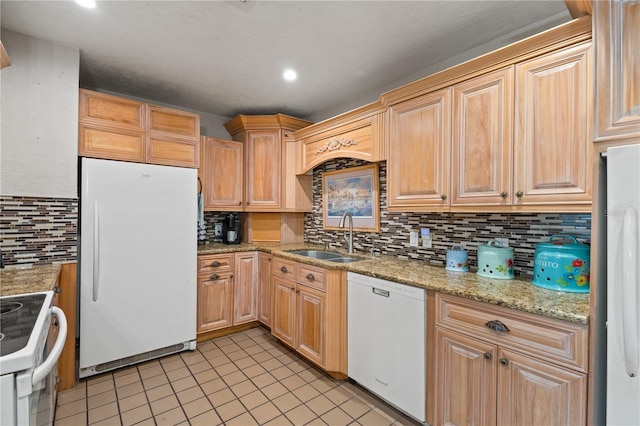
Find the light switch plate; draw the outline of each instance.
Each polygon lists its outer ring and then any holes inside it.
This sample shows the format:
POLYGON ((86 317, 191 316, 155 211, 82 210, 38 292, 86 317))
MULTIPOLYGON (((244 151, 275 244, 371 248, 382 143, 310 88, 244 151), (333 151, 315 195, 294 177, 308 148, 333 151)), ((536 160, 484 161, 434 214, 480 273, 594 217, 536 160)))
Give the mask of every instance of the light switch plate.
POLYGON ((416 231, 410 231, 410 246, 413 247, 418 247, 418 232, 416 231))

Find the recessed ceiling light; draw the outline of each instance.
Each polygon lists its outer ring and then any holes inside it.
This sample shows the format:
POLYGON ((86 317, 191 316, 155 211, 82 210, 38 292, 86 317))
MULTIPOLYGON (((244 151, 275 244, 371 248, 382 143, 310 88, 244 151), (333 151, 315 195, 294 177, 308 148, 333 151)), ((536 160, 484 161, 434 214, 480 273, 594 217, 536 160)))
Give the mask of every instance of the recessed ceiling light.
POLYGON ((288 81, 292 81, 296 80, 297 76, 297 74, 294 70, 290 69, 286 69, 283 74, 283 78, 288 81))
POLYGON ((88 8, 95 8, 96 6, 96 1, 94 0, 75 0, 76 3, 81 6, 88 8))

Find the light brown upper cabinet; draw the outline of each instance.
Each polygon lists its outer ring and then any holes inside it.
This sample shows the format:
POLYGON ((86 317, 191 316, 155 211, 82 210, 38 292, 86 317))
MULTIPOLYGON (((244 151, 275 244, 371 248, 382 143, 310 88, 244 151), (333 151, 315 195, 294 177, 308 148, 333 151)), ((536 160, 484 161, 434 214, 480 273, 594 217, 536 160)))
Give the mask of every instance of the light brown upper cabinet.
POLYGON ((78 152, 79 156, 197 168, 199 164, 199 115, 143 103, 128 99, 84 89, 80 89, 79 100, 79 143, 78 152))
POLYGON ((640 1, 594 1, 595 31, 594 35, 597 61, 596 68, 597 77, 596 108, 596 124, 595 141, 604 141, 613 139, 640 138, 640 50, 637 45, 640 38, 640 1))
POLYGON ((449 209, 450 166, 451 110, 451 88, 445 88, 389 107, 389 148, 387 168, 388 194, 388 210, 393 211, 445 211, 449 209))
POLYGON ((289 176, 295 178, 296 167, 287 143, 283 141, 285 134, 309 125, 310 122, 281 114, 266 116, 251 116, 239 115, 224 125, 234 141, 238 141, 244 143, 244 201, 241 210, 249 212, 290 211, 305 211, 306 208, 310 209, 310 203, 296 202, 295 195, 305 196, 311 193, 310 180, 306 179, 302 184, 305 190, 298 194, 283 194, 283 182, 288 182, 289 176))
POLYGON ((452 181, 451 206, 497 206, 510 205, 512 198, 512 179, 513 167, 512 163, 513 121, 513 66, 505 68, 458 84, 453 87, 454 116, 453 121, 452 154, 452 181))
POLYGON ((244 175, 244 146, 242 142, 230 141, 212 138, 202 137, 201 144, 201 166, 199 170, 199 176, 201 180, 205 210, 220 211, 237 211, 242 209, 243 201, 244 175))
POLYGON ((537 207, 542 211, 591 211, 591 176, 592 144, 593 66, 591 42, 587 42, 544 55, 516 65, 514 159, 514 206, 523 208, 527 211, 535 211, 537 207))

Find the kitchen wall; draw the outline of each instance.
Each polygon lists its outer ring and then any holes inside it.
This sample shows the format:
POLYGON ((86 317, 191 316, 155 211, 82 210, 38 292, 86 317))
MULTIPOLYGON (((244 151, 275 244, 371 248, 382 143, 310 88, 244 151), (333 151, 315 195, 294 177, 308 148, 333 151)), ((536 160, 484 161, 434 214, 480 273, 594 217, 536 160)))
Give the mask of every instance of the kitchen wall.
MULTIPOLYGON (((462 245, 469 253, 470 264, 473 269, 477 264, 477 247, 496 237, 510 238, 510 246, 514 247, 515 261, 514 270, 516 275, 526 279, 533 278, 535 244, 547 240, 550 235, 563 233, 577 236, 581 242, 589 242, 591 226, 591 214, 562 214, 478 213, 391 213, 386 210, 386 162, 381 162, 380 167, 380 213, 381 231, 377 233, 354 232, 354 246, 357 252, 369 254, 372 246, 371 237, 377 252, 405 259, 417 259, 445 267, 446 251, 454 245, 462 245), (409 231, 419 231, 421 228, 429 228, 433 236, 432 248, 409 247, 409 231)), ((347 248, 342 238, 344 232, 324 231, 322 220, 321 173, 367 164, 361 160, 339 159, 322 164, 313 170, 313 211, 305 215, 305 241, 320 244, 329 243, 331 247, 347 248)))

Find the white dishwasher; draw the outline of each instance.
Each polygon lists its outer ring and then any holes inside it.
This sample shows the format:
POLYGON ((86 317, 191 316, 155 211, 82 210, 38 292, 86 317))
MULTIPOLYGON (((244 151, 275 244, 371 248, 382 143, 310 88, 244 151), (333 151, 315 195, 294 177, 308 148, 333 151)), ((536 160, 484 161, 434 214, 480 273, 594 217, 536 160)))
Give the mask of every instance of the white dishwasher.
POLYGON ((390 403, 420 421, 425 423, 426 411, 426 293, 423 289, 350 272, 348 272, 348 374, 352 379, 390 403))

